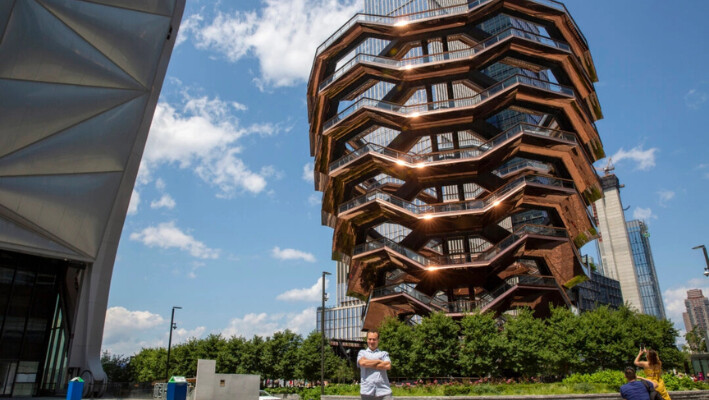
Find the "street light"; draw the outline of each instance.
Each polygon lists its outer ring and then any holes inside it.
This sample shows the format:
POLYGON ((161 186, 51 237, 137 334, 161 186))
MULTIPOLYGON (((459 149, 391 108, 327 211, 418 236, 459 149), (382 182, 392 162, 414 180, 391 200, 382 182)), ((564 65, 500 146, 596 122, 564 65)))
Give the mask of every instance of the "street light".
POLYGON ((171 320, 169 334, 169 339, 167 351, 166 371, 165 375, 166 383, 169 379, 169 374, 170 356, 172 333, 173 330, 176 329, 176 325, 174 322, 174 318, 175 310, 178 309, 182 309, 182 307, 176 306, 172 306, 171 320))
POLYGON ((706 245, 701 245, 691 248, 694 249, 702 249, 704 254, 706 266, 705 265, 704 274, 705 276, 709 277, 709 255, 707 254, 707 250, 705 246, 706 245))
POLYGON ((321 316, 321 332, 322 336, 321 351, 321 395, 324 395, 324 380, 325 358, 325 347, 326 343, 325 330, 325 303, 327 299, 327 294, 325 291, 325 279, 326 275, 332 275, 324 270, 322 273, 322 293, 321 316))

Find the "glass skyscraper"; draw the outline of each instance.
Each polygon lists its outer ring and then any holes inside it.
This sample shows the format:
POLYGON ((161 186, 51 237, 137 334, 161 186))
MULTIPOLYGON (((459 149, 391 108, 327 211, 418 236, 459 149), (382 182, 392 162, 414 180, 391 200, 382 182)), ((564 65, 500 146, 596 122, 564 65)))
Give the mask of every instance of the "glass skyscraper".
MULTIPOLYGON (((325 336, 332 341, 360 341, 364 336, 362 329, 362 313, 365 306, 364 302, 354 297, 347 296, 347 279, 349 270, 348 265, 342 262, 337 262, 337 266, 335 278, 336 282, 336 307, 325 308, 325 336)), ((318 307, 316 319, 316 330, 321 331, 321 309, 318 307)))
POLYGON ((662 319, 666 318, 660 289, 650 245, 649 240, 650 235, 646 224, 640 220, 627 221, 626 224, 636 273, 637 277, 638 287, 643 305, 643 310, 645 314, 652 315, 662 319))

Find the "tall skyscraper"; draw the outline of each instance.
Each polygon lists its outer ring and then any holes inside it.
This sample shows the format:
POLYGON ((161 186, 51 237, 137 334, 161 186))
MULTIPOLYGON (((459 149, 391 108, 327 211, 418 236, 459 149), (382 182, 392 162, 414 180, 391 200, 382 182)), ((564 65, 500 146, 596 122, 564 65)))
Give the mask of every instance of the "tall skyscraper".
POLYGON ((704 333, 706 338, 709 338, 709 300, 705 297, 700 289, 692 289, 687 291, 687 298, 685 302, 686 311, 683 316, 686 332, 690 332, 696 327, 704 333))
POLYGON ((334 229, 333 249, 350 267, 347 293, 365 301, 363 329, 374 329, 389 315, 411 320, 428 313, 442 311, 456 318, 475 310, 499 314, 530 306, 539 317, 549 313, 549 304, 570 305, 573 301, 567 289, 586 279, 577 249, 597 235, 587 207, 601 196, 601 185, 591 163, 605 156, 594 121, 602 117, 594 86, 596 75, 586 39, 562 3, 545 0, 506 1, 498 0, 365 0, 365 10, 339 29, 317 49, 308 88, 311 155, 315 156, 315 187, 323 193, 323 223, 334 229))
POLYGON ((595 202, 593 207, 596 218, 600 236, 598 240, 598 245, 601 261, 603 274, 620 282, 623 299, 631 307, 640 312, 645 312, 633 259, 633 252, 631 246, 622 203, 620 195, 620 186, 618 178, 610 172, 613 168, 607 168, 606 173, 601 179, 603 191, 603 197, 595 202))
POLYGON ((628 234, 633 256, 633 260, 644 312, 646 314, 655 316, 661 319, 666 318, 661 292, 649 240, 650 236, 647 225, 642 221, 636 220, 626 222, 628 234))
POLYGON ((85 394, 101 396, 108 381, 100 362, 104 323, 115 256, 146 140, 184 9, 185 0, 125 1, 64 1, 0 0, 0 398, 60 394, 70 377, 81 376, 85 381, 85 394))

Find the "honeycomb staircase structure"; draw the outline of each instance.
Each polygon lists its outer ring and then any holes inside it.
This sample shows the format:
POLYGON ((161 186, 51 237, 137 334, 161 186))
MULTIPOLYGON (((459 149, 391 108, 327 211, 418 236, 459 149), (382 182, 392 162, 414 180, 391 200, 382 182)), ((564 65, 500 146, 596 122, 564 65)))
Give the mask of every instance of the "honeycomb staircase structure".
POLYGON ((315 189, 323 192, 322 223, 333 228, 333 257, 349 263, 348 293, 368 302, 364 312, 364 329, 374 329, 388 315, 402 318, 442 311, 456 318, 470 312, 506 313, 520 307, 531 307, 539 317, 548 314, 550 305, 572 305, 567 289, 587 278, 577 250, 598 234, 587 207, 601 196, 599 179, 591 163, 605 156, 595 122, 603 116, 595 91, 596 73, 586 40, 563 4, 549 0, 384 0, 378 3, 365 0, 365 12, 354 16, 317 49, 308 87, 311 154, 314 158, 315 189))

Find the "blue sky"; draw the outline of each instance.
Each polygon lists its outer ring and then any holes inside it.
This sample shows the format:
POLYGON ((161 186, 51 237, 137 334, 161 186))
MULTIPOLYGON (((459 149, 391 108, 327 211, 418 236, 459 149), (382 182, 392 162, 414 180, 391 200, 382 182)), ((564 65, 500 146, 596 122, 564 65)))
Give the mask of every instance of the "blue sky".
MULTIPOLYGON (((244 336, 265 335, 287 328, 305 335, 315 328, 315 308, 319 303, 319 278, 323 270, 334 273, 335 263, 330 260, 332 229, 320 225, 320 194, 313 189, 305 91, 315 48, 360 7, 356 0, 287 0, 215 2, 188 0, 178 41, 172 57, 120 243, 111 286, 103 349, 128 356, 144 346, 166 346, 171 306, 183 306, 176 314, 176 342, 215 333, 244 336)), ((709 285, 702 274, 704 263, 701 253, 690 247, 709 242, 707 232, 709 169, 709 128, 708 25, 709 3, 697 1, 653 1, 571 0, 564 2, 588 39, 600 81, 595 85, 605 118, 597 123, 607 155, 612 155, 619 179, 625 185, 621 196, 629 218, 642 218, 649 224, 654 257, 667 312, 678 328, 684 330, 681 317, 686 289, 703 288, 709 295, 709 285)), ((589 244, 583 250, 595 256, 595 248, 589 244)))

